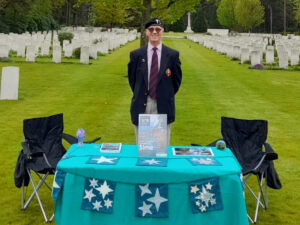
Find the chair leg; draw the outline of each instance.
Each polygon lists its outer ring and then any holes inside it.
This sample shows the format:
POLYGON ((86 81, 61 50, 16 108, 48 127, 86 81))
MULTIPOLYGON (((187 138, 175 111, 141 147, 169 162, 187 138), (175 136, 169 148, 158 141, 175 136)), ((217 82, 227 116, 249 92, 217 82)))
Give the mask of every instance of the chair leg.
MULTIPOLYGON (((29 204, 32 200, 35 195, 37 199, 41 209, 45 222, 49 222, 48 218, 47 217, 41 201, 39 196, 38 191, 42 185, 45 181, 49 173, 47 173, 42 177, 38 175, 40 179, 40 180, 37 186, 35 184, 32 177, 29 169, 27 169, 27 172, 29 176, 30 180, 31 183, 34 190, 33 192, 26 202, 25 204, 24 189, 24 181, 22 187, 21 204, 21 209, 24 210, 28 207, 29 204)), ((48 184, 47 186, 49 187, 48 184)))

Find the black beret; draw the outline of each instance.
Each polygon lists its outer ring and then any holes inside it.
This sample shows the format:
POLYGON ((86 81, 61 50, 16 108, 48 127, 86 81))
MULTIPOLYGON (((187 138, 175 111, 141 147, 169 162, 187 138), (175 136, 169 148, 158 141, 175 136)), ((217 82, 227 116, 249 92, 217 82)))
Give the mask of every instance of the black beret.
POLYGON ((150 20, 146 22, 145 26, 145 30, 146 29, 151 26, 159 26, 163 28, 163 26, 162 21, 158 18, 151 18, 150 20))

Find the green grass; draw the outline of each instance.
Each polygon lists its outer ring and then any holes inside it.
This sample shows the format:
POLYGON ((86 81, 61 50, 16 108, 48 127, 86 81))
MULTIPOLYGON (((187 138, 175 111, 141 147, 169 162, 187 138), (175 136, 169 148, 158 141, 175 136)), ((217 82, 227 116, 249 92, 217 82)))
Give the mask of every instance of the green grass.
MULTIPOLYGON (((300 71, 291 71, 269 70, 261 71, 248 69, 249 65, 240 65, 238 61, 232 61, 224 56, 185 39, 165 39, 163 43, 180 51, 183 74, 182 85, 176 97, 176 122, 172 125, 171 140, 171 145, 187 145, 194 143, 207 144, 220 137, 220 117, 225 116, 249 119, 265 119, 269 121, 269 128, 268 141, 279 155, 279 159, 274 163, 284 187, 280 190, 269 189, 269 210, 259 212, 259 224, 270 225, 297 225, 300 220, 300 195, 299 190, 300 182, 299 173, 300 169, 297 143, 300 139, 300 71)), ((79 64, 79 60, 73 59, 63 59, 63 64, 53 64, 49 58, 37 58, 37 63, 25 63, 24 59, 14 58, 9 62, 0 62, 0 69, 4 66, 20 66, 20 72, 19 101, 0 101, 0 152, 1 158, 0 177, 1 197, 0 224, 43 224, 43 219, 35 199, 24 213, 20 209, 20 190, 14 186, 13 174, 17 156, 21 148, 20 143, 23 139, 22 130, 22 121, 26 118, 45 116, 64 112, 64 132, 74 134, 79 127, 85 128, 88 140, 100 135, 103 142, 120 142, 128 144, 134 144, 134 129, 130 121, 129 106, 132 93, 127 82, 127 64, 129 60, 129 52, 138 47, 140 41, 134 41, 104 56, 100 56, 97 60, 92 60, 90 65, 79 64)), ((46 205, 47 213, 51 214, 53 204, 46 189, 41 189, 42 197, 48 201, 46 205)), ((249 198, 247 204, 250 211, 254 207, 249 198)))

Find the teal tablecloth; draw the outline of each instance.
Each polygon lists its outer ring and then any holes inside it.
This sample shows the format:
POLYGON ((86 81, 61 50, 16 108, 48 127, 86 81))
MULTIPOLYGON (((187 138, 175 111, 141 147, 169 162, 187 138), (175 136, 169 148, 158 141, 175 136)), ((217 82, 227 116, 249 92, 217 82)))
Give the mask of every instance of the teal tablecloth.
POLYGON ((57 225, 80 224, 115 225, 145 225, 149 224, 170 225, 199 225, 203 224, 208 225, 240 225, 249 224, 248 221, 242 185, 240 179, 241 167, 229 149, 222 151, 212 148, 216 159, 223 165, 219 166, 210 166, 204 165, 194 166, 185 158, 190 158, 190 156, 172 156, 172 146, 168 147, 168 167, 142 166, 136 166, 137 158, 137 145, 123 145, 120 154, 99 153, 100 144, 85 144, 84 147, 71 146, 67 153, 69 158, 63 159, 58 163, 57 168, 66 172, 64 186, 55 204, 55 220, 57 225), (169 214, 168 218, 143 218, 135 216, 135 184, 140 184, 142 183, 163 183, 168 184, 168 190, 169 214), (82 210, 81 207, 85 178, 97 178, 117 182, 117 187, 114 194, 113 214, 109 214, 99 213, 94 211, 82 210), (220 187, 223 209, 204 213, 192 213, 189 197, 189 191, 188 184, 189 182, 218 176, 220 187), (90 157, 100 155, 121 157, 117 165, 107 165, 85 164, 90 157))

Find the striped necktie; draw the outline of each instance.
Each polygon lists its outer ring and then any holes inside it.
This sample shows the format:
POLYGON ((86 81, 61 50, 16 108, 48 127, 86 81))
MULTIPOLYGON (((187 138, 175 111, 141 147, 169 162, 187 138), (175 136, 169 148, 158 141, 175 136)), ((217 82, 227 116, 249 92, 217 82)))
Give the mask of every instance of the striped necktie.
POLYGON ((157 48, 155 47, 154 46, 153 51, 151 66, 150 74, 149 89, 149 95, 152 99, 156 99, 156 88, 158 80, 158 72, 159 74, 158 65, 158 61, 157 48))

